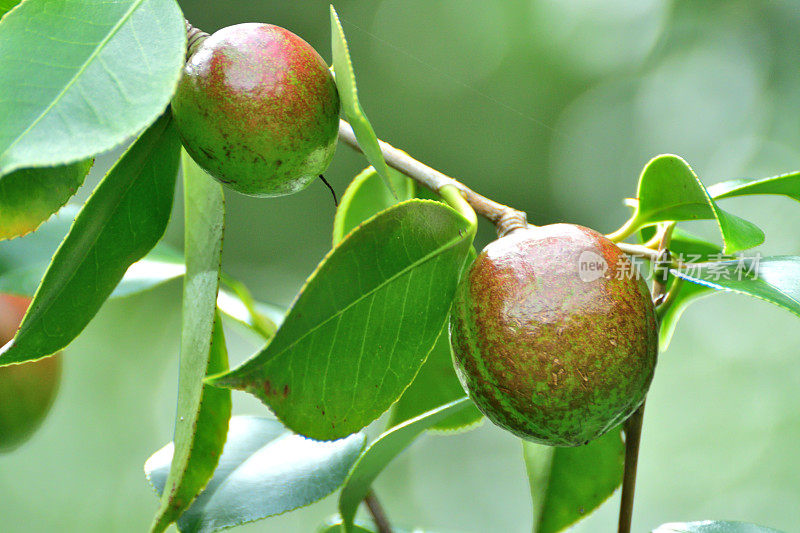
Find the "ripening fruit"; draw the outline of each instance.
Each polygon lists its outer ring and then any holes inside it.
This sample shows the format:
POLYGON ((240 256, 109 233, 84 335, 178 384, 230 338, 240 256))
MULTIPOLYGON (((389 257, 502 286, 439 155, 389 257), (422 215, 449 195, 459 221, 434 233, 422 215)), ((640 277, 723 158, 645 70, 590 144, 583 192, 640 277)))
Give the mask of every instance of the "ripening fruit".
POLYGON ((188 59, 172 103, 172 112, 185 148, 195 161, 217 180, 244 194, 265 197, 290 194, 301 190, 326 170, 334 154, 338 133, 340 102, 335 82, 325 62, 311 46, 298 36, 283 28, 267 24, 248 23, 223 28, 207 38, 188 59))
MULTIPOLYGON (((0 452, 10 451, 28 439, 44 420, 54 400, 58 387, 61 371, 61 353, 37 361, 0 367, 0 452)), ((21 320, 30 302, 29 298, 0 294, 0 347, 12 339, 21 320)))
POLYGON ((527 440, 554 446, 575 446, 587 443, 624 421, 642 402, 651 382, 657 357, 657 320, 646 284, 625 254, 612 242, 591 229, 569 224, 558 224, 516 231, 486 246, 459 284, 450 317, 450 333, 456 371, 465 389, 483 413, 496 424, 527 440))

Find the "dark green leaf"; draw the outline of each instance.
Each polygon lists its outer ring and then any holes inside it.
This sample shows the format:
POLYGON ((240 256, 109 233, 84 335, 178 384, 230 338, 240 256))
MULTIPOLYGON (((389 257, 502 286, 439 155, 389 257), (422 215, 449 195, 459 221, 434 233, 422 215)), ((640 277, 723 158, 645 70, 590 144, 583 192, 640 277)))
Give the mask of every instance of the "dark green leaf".
POLYGON ((764 234, 757 226, 745 220, 721 210, 713 200, 690 166, 680 157, 672 155, 661 155, 651 160, 645 167, 640 177, 635 212, 625 229, 630 232, 664 221, 673 221, 711 219, 716 220, 721 233, 726 254, 754 247, 763 242, 764 234))
MULTIPOLYGON (((278 514, 311 504, 336 490, 342 483, 364 447, 365 436, 360 433, 332 442, 319 442, 291 434, 275 420, 250 416, 236 416, 231 419, 226 444, 213 478, 206 488, 177 522, 181 532, 210 532, 278 514)), ((144 466, 148 479, 160 494, 163 490, 172 456, 171 443, 155 453, 144 466)))
POLYGON ((393 169, 388 171, 398 196, 395 198, 383 183, 373 167, 368 167, 356 176, 347 187, 337 210, 333 226, 333 246, 337 245, 346 235, 360 224, 381 211, 394 205, 399 202, 413 198, 415 187, 413 181, 393 169))
POLYGON ((220 272, 224 222, 224 198, 221 185, 202 171, 184 151, 182 156, 185 208, 185 249, 186 271, 183 288, 182 327, 178 398, 174 441, 174 456, 159 509, 153 521, 151 532, 162 532, 185 511, 211 478, 224 445, 231 408, 230 391, 204 385, 203 380, 207 375, 227 371, 227 355, 220 316, 215 313, 220 272))
POLYGON ((93 163, 92 159, 69 165, 18 170, 0 178, 0 240, 22 236, 35 230, 73 196, 82 184, 93 163))
POLYGON ((52 260, 15 338, 5 346, 0 354, 0 365, 38 359, 63 349, 83 330, 120 281, 128 268, 152 249, 164 233, 172 207, 180 144, 169 114, 165 114, 134 143, 97 187, 81 211, 52 260))
POLYGON ((213 379, 213 384, 244 390, 261 398, 292 431, 320 440, 340 438, 356 431, 375 419, 395 402, 412 381, 443 327, 462 265, 474 235, 471 222, 449 207, 437 202, 410 199, 379 214, 348 235, 323 261, 309 279, 272 342, 243 365, 227 374, 213 379))
POLYGON ((721 521, 710 521, 703 521, 664 524, 653 530, 653 533, 782 533, 774 529, 743 522, 721 521))
POLYGON ((460 399, 425 413, 385 432, 370 444, 355 464, 349 474, 340 494, 339 503, 339 512, 342 518, 345 533, 353 532, 353 521, 359 504, 368 493, 373 482, 388 464, 418 437, 424 431, 434 425, 473 405, 469 398, 464 397, 460 399))
POLYGON ((9 11, 18 4, 20 0, 0 0, 0 19, 9 11))
POLYGON ((613 494, 617 487, 621 484, 624 464, 624 448, 620 429, 615 429, 587 445, 576 447, 550 447, 523 441, 523 451, 531 489, 534 513, 534 533, 553 533, 564 529, 587 515, 613 494))
MULTIPOLYGON (((452 361, 452 356, 447 325, 445 325, 437 341, 413 382, 393 407, 387 422, 387 427, 392 427, 432 409, 439 407, 462 397, 465 393, 455 373, 452 361)), ((428 429, 439 431, 452 431, 474 426, 481 420, 483 415, 476 406, 472 405, 433 425, 428 429)))
POLYGON ((354 132, 359 145, 367 159, 376 170, 392 193, 398 193, 394 189, 388 166, 385 161, 376 135, 358 100, 355 76, 347 44, 342 27, 335 9, 331 4, 330 9, 333 63, 335 74, 335 78, 341 101, 343 110, 354 132))
POLYGON ((774 256, 763 258, 742 258, 735 260, 698 264, 686 269, 671 269, 672 274, 683 279, 712 289, 746 294, 772 303, 800 316, 800 256, 774 256))
POLYGON ((100 1, 70 0, 27 0, 0 20, 0 96, 0 176, 21 168, 59 165, 78 161, 115 147, 150 124, 164 109, 174 92, 184 60, 186 41, 185 23, 178 5, 172 0, 110 0, 100 1))
POLYGON ((800 172, 796 172, 760 179, 736 179, 714 184, 707 189, 714 199, 721 199, 747 195, 761 195, 765 194, 774 195, 784 195, 795 200, 800 201, 800 172))

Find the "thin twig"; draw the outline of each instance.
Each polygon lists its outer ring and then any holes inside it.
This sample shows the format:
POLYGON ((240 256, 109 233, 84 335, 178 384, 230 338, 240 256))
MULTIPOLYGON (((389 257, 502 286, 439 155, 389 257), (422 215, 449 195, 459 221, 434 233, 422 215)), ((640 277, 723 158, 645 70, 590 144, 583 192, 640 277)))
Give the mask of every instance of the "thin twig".
MULTIPOLYGON (((524 228, 528 226, 525 213, 489 199, 473 191, 462 183, 419 161, 400 150, 383 141, 378 140, 385 161, 388 165, 437 193, 444 185, 452 185, 458 189, 476 213, 488 219, 497 226, 498 235, 502 236, 514 230, 524 228)), ((340 139, 346 144, 359 152, 363 152, 358 143, 352 128, 346 121, 340 119, 339 133, 340 139)))
POLYGON ((372 516, 379 533, 392 533, 392 528, 384 510, 373 491, 370 491, 363 500, 372 516))
POLYGON ((644 401, 624 424, 625 436, 625 458, 622 491, 618 527, 618 533, 630 533, 633 508, 639 448, 642 428, 643 415, 645 406, 644 401))

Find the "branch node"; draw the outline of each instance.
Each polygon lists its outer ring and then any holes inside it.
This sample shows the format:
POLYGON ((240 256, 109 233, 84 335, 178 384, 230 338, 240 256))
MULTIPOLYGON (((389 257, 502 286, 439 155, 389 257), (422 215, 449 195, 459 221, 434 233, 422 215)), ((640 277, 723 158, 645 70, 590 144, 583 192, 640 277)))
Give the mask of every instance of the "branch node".
POLYGON ((496 229, 498 237, 501 238, 515 231, 528 228, 526 213, 510 208, 505 208, 496 223, 496 229))

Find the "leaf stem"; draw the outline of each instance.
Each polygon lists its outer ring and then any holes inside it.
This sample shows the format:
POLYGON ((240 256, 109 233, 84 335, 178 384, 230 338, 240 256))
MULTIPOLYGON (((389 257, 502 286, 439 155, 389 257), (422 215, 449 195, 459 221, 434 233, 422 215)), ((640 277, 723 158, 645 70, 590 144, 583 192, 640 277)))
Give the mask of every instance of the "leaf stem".
POLYGON ((618 533, 630 533, 633 507, 640 441, 645 404, 644 401, 624 424, 625 436, 625 458, 622 491, 618 527, 618 533))
MULTIPOLYGON (((378 140, 383 155, 388 165, 432 190, 441 194, 443 187, 450 185, 457 189, 461 195, 476 213, 486 218, 496 225, 498 235, 502 236, 514 230, 528 227, 527 219, 525 213, 489 199, 475 192, 460 182, 417 160, 406 153, 383 141, 378 140)), ((351 126, 345 120, 340 120, 339 135, 341 140, 356 151, 362 152, 351 126)))
POLYGON ((392 533, 392 528, 387 516, 382 506, 373 491, 370 491, 364 498, 364 502, 372 516, 379 533, 392 533))
POLYGON ((617 230, 611 233, 606 235, 608 239, 616 243, 622 241, 634 233, 638 228, 638 223, 636 219, 636 213, 627 220, 625 224, 617 230))

